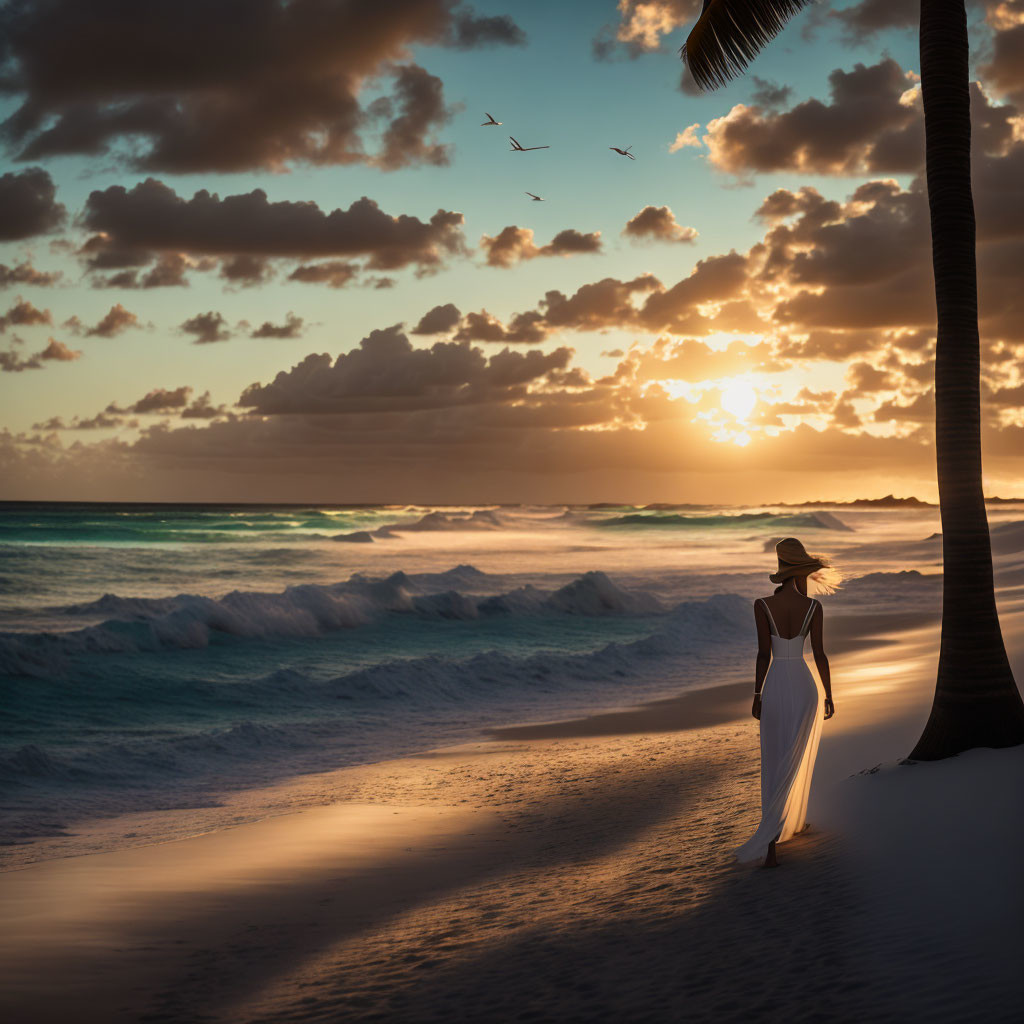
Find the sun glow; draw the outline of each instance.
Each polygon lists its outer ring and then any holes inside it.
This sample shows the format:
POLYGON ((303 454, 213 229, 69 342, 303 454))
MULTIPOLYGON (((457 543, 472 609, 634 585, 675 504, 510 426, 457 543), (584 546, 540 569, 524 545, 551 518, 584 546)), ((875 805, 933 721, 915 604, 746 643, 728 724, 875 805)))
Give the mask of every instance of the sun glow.
POLYGON ((757 391, 746 381, 735 381, 725 386, 722 390, 720 402, 722 409, 731 414, 739 420, 747 420, 754 408, 758 399, 757 391))

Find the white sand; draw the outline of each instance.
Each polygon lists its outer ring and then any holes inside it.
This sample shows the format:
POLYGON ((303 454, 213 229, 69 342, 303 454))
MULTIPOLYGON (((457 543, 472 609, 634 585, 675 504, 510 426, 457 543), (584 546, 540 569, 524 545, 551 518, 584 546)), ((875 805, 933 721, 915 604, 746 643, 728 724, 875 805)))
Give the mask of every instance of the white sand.
MULTIPOLYGON (((810 807, 811 830, 779 848, 781 865, 775 872, 734 866, 729 854, 757 824, 757 730, 744 687, 706 691, 628 712, 539 728, 496 728, 494 738, 411 758, 314 777, 303 784, 342 801, 175 843, 55 860, 0 875, 0 981, 5 1019, 19 1022, 432 1020, 1007 1021, 1019 1019, 1020 857, 1024 835, 1024 749, 973 751, 945 762, 897 766, 920 732, 930 701, 938 636, 933 623, 832 658, 837 716, 825 725, 810 807)), ((1015 606, 1003 617, 1019 679, 1024 675, 1024 618, 1015 606)))

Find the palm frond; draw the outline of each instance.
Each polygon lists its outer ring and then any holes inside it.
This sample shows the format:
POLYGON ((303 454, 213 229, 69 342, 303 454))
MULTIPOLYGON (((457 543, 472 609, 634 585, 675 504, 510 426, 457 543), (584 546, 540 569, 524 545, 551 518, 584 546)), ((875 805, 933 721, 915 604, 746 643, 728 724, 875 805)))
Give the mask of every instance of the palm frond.
POLYGON ((742 73, 762 48, 781 31, 788 19, 814 0, 704 0, 702 12, 680 51, 680 56, 689 68, 694 80, 701 89, 713 89, 742 73))

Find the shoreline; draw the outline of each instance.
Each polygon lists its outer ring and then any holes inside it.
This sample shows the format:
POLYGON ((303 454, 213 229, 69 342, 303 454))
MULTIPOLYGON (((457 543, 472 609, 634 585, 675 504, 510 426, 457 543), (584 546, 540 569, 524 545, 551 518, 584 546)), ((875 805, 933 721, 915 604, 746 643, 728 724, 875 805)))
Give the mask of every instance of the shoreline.
MULTIPOLYGON (((186 840, 339 800, 362 799, 373 786, 367 782, 377 768, 428 755, 436 750, 456 749, 479 742, 504 739, 519 740, 684 731, 696 728, 709 728, 749 717, 751 683, 731 680, 726 682, 704 681, 670 696, 612 705, 558 719, 507 720, 477 728, 476 735, 453 742, 368 761, 289 775, 256 786, 210 793, 208 798, 181 808, 141 810, 70 820, 62 832, 0 847, 0 875, 53 860, 138 849, 186 840)), ((828 620, 825 639, 829 657, 841 657, 854 651, 878 649, 897 643, 902 631, 937 622, 937 612, 908 610, 896 614, 858 611, 839 614, 828 620)))
MULTIPOLYGON (((943 961, 945 972, 927 1014, 932 1020, 962 1020, 967 997, 997 1021, 1017 995, 1016 967, 997 955, 1018 908, 1004 897, 1015 878, 1022 817, 1013 813, 1024 785, 1024 750, 974 751, 946 762, 898 767, 928 715, 937 649, 936 621, 870 637, 834 629, 828 641, 838 713, 826 726, 812 784, 809 831, 778 848, 782 868, 770 873, 734 865, 730 851, 752 832, 758 816, 757 724, 749 715, 749 682, 711 687, 630 708, 553 723, 495 726, 491 736, 394 760, 346 768, 309 780, 322 803, 174 841, 41 862, 0 874, 0 911, 9 925, 0 939, 0 1008, 20 1024, 77 1021, 325 1022, 341 1019, 450 1020, 467 1009, 493 1020, 670 1018, 675 1014, 798 1016, 809 1000, 837 1007, 830 1020, 908 1019, 907 1001, 943 961), (952 906, 961 931, 953 937, 938 919, 920 936, 916 919, 952 906), (951 837, 945 826, 949 814, 966 826, 951 837), (824 956, 836 976, 810 967, 824 956)), ((1017 610, 1003 618, 1016 669, 1024 668, 1024 614, 1017 610)))

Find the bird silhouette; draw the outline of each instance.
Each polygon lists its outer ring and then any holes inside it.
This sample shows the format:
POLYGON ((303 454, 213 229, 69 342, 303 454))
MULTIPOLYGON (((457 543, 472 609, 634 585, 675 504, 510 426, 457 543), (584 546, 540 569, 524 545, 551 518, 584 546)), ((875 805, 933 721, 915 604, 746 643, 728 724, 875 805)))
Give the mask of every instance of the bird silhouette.
POLYGON ((502 125, 502 122, 498 121, 494 119, 492 114, 485 112, 485 113, 489 120, 483 123, 479 126, 495 126, 502 125))
POLYGON ((635 160, 635 156, 628 151, 633 147, 631 146, 624 149, 616 147, 608 147, 612 150, 619 154, 627 157, 632 160, 635 160))
POLYGON ((527 191, 525 194, 531 197, 533 201, 546 201, 542 198, 527 191))
POLYGON ((520 152, 543 149, 550 148, 550 146, 524 147, 516 140, 510 136, 509 138, 512 144, 512 150, 515 151, 520 152))

